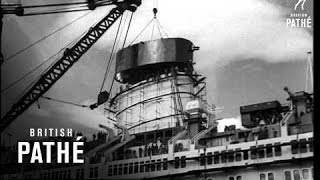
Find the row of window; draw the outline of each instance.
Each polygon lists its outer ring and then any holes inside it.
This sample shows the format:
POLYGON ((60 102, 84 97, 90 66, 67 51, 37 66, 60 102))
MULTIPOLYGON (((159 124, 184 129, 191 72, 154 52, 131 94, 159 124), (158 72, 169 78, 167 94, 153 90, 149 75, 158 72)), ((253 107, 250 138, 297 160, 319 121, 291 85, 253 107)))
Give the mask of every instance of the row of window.
MULTIPOLYGON (((309 180, 313 179, 313 168, 311 168, 311 172, 312 171, 311 173, 308 168, 306 168, 301 170, 297 169, 293 170, 288 170, 284 172, 284 180, 309 180)), ((273 172, 268 172, 266 173, 260 173, 259 176, 259 180, 275 180, 275 177, 273 172)), ((242 180, 242 176, 228 176, 228 180, 242 180)), ((210 178, 209 178, 208 180, 214 180, 210 178)))
POLYGON ((260 179, 261 180, 274 180, 274 173, 270 172, 268 173, 260 173, 259 177, 260 179))
MULTIPOLYGON (((147 172, 159 171, 168 169, 168 162, 167 158, 162 159, 164 160, 159 159, 157 160, 145 161, 137 162, 127 163, 116 165, 110 165, 108 168, 108 176, 112 176, 121 175, 131 174, 147 172)), ((178 168, 180 163, 179 158, 175 160, 175 167, 178 168)), ((180 159, 184 159, 184 161, 181 161, 181 167, 185 167, 185 156, 184 156, 180 159)))
POLYGON ((311 176, 310 173, 309 169, 305 168, 300 171, 299 169, 292 170, 288 170, 284 172, 284 179, 287 180, 310 180, 312 175, 312 180, 313 178, 313 168, 311 168, 311 176))
POLYGON ((51 172, 41 173, 40 174, 40 179, 47 180, 47 179, 49 180, 50 179, 55 180, 70 179, 71 177, 71 170, 65 170, 63 171, 54 171, 50 173, 51 172))
POLYGON ((227 179, 232 180, 242 180, 242 176, 229 176, 229 178, 227 179))
MULTIPOLYGON (((53 171, 50 173, 51 172, 40 173, 40 179, 47 180, 51 179, 52 180, 56 180, 71 179, 71 170, 65 170, 61 171, 53 171)), ((90 168, 89 174, 89 178, 97 178, 98 176, 98 167, 94 167, 96 168, 90 168)), ((75 179, 84 179, 84 168, 80 168, 82 169, 76 169, 75 179)))
POLYGON ((222 152, 216 151, 212 154, 212 152, 208 152, 206 158, 204 153, 200 154, 200 166, 204 166, 207 163, 208 165, 215 164, 239 161, 246 160, 248 160, 250 154, 250 159, 265 158, 265 157, 282 156, 280 143, 275 143, 275 144, 272 148, 272 144, 267 144, 265 148, 264 145, 259 145, 258 148, 256 146, 252 146, 251 145, 250 150, 241 150, 240 148, 236 148, 235 151, 231 150, 226 151, 226 150, 220 151, 222 152), (207 158, 207 162, 206 161, 207 158))
MULTIPOLYGON (((281 156, 282 154, 281 148, 281 144, 278 142, 273 145, 272 144, 260 145, 258 147, 254 146, 250 146, 250 150, 243 150, 242 152, 240 148, 236 148, 235 151, 231 149, 232 150, 225 151, 227 150, 220 151, 222 152, 216 151, 212 154, 212 152, 208 152, 206 158, 204 153, 200 154, 200 166, 204 166, 207 162, 208 165, 215 164, 245 160, 248 160, 250 154, 250 159, 254 160, 255 159, 259 158, 259 159, 272 157, 275 156, 281 156)), ((298 143, 295 139, 291 143, 292 154, 303 153, 309 152, 308 151, 307 144, 309 144, 309 151, 313 153, 313 138, 309 138, 308 142, 306 139, 301 139, 298 143)))
POLYGON ((307 144, 308 145, 309 143, 309 151, 312 152, 313 152, 313 138, 309 138, 308 141, 305 139, 300 139, 299 141, 295 140, 292 140, 291 143, 291 148, 292 154, 304 153, 308 152, 307 144))

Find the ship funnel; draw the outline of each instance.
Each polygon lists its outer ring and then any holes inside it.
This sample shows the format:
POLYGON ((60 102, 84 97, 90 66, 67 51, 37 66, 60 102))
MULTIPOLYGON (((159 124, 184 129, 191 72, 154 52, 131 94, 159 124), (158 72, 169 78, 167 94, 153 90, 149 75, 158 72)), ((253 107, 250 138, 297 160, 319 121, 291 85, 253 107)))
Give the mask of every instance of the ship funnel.
POLYGON ((199 48, 193 45, 191 41, 181 38, 166 38, 157 40, 142 42, 138 43, 123 49, 117 52, 116 59, 116 73, 115 80, 121 83, 126 83, 133 84, 147 79, 153 76, 156 71, 161 74, 165 74, 171 67, 178 68, 179 71, 186 72, 192 72, 192 68, 193 52, 199 48))

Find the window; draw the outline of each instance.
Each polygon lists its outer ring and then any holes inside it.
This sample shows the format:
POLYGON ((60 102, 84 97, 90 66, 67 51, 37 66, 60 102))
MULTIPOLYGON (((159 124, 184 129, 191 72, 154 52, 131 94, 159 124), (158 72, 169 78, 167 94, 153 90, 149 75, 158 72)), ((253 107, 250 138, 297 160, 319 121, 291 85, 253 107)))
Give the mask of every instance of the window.
POLYGON ((242 176, 238 176, 237 175, 236 180, 242 180, 242 176))
MULTIPOLYGON (((94 177, 97 178, 98 176, 98 167, 95 167, 94 170, 94 177)), ((115 167, 116 167, 116 166, 115 165, 115 167)), ((116 173, 115 174, 116 176, 116 173)))
POLYGON ((265 156, 265 154, 264 145, 259 145, 258 148, 258 157, 260 158, 264 158, 265 156))
MULTIPOLYGON (((238 152, 235 154, 235 160, 237 161, 241 161, 241 154, 242 153, 238 152)), ((236 151, 239 151, 242 149, 238 148, 237 147, 236 151)))
POLYGON ((122 166, 124 165, 120 164, 118 168, 118 174, 121 175, 122 175, 122 166))
POLYGON ((289 171, 285 171, 285 180, 291 180, 291 172, 289 171))
POLYGON ((306 153, 307 151, 307 143, 306 139, 301 139, 300 142, 300 153, 306 153))
POLYGON ((140 163, 140 172, 144 172, 144 162, 142 160, 140 163))
POLYGON ((268 180, 274 180, 274 174, 272 173, 268 173, 268 180))
POLYGON ((309 148, 310 152, 313 152, 313 138, 310 138, 308 139, 309 143, 309 148))
POLYGON ((168 169, 168 165, 167 158, 166 158, 164 159, 163 160, 163 170, 167 170, 168 169))
MULTIPOLYGON (((179 166, 179 157, 175 157, 174 166, 176 169, 179 168, 180 164, 179 166)), ((200 163, 200 165, 201 165, 201 164, 200 163)))
POLYGON ((309 179, 309 170, 307 169, 302 169, 302 178, 305 179, 309 179))
POLYGON ((118 174, 117 170, 118 171, 117 165, 114 165, 113 168, 113 175, 117 175, 118 174))
MULTIPOLYGON (((68 170, 67 173, 67 179, 71 179, 71 170, 68 170)), ((48 177, 49 177, 49 176, 48 175, 48 177)))
POLYGON ((298 152, 298 145, 299 147, 297 140, 292 140, 291 143, 291 150, 292 154, 297 154, 298 152))
POLYGON ((221 152, 221 163, 226 163, 227 161, 227 155, 225 150, 224 150, 222 151, 221 152))
POLYGON ((255 146, 251 146, 250 149, 250 155, 251 159, 256 159, 257 157, 257 150, 255 146))
MULTIPOLYGON (((77 173, 80 172, 80 169, 77 169, 76 172, 76 179, 79 179, 80 175, 80 174, 77 173)), ((51 179, 54 179, 54 172, 52 172, 51 175, 51 179)))
POLYGON ((185 168, 186 166, 186 158, 187 157, 183 156, 181 158, 181 168, 185 168))
MULTIPOLYGON (((110 165, 108 169, 108 176, 112 176, 112 166, 110 165)), ((90 170, 91 172, 91 169, 90 170)), ((91 174, 91 173, 90 172, 90 174, 91 174)))
POLYGON ((275 156, 281 156, 282 155, 281 148, 281 143, 278 142, 273 145, 275 145, 274 150, 275 148, 275 156))
POLYGON ((61 180, 63 177, 63 171, 59 171, 59 180, 61 180))
POLYGON ((215 152, 214 153, 214 164, 219 164, 219 152, 217 151, 215 152))
POLYGON ((80 179, 84 179, 84 169, 82 168, 80 172, 80 179))
POLYGON ((63 172, 61 171, 59 171, 59 180, 61 180, 63 176, 63 172))
MULTIPOLYGON (((94 177, 93 176, 93 168, 90 168, 89 177, 90 178, 94 177)), ((111 166, 110 165, 110 167, 111 167, 111 166)), ((111 169, 111 171, 112 171, 112 170, 111 169)))
POLYGON ((161 171, 161 159, 158 159, 157 162, 156 167, 157 171, 161 171))
POLYGON ((133 172, 133 163, 130 163, 129 166, 129 174, 132 174, 133 172))
POLYGON ((125 162, 124 167, 123 174, 128 174, 128 164, 126 163, 125 162))
POLYGON ((202 153, 200 155, 200 166, 204 166, 205 164, 205 155, 206 154, 202 153))
POLYGON ((139 171, 139 162, 135 162, 134 169, 134 173, 138 173, 139 171))
POLYGON ((234 162, 234 155, 233 150, 229 150, 228 153, 228 162, 234 162))
POLYGON ((261 175, 260 173, 260 180, 266 180, 266 176, 263 172, 261 175))
POLYGON ((155 171, 155 160, 151 160, 151 164, 150 162, 151 166, 150 164, 151 168, 151 171, 155 171))
POLYGON ((266 144, 266 153, 267 157, 272 157, 273 155, 273 153, 272 144, 266 144))
POLYGON ((146 161, 145 166, 145 172, 149 172, 150 166, 149 161, 146 161))
POLYGON ((294 178, 294 180, 300 180, 301 179, 300 175, 300 171, 298 170, 294 170, 293 172, 294 178))
POLYGON ((210 165, 212 164, 212 152, 208 152, 210 153, 207 153, 207 157, 208 155, 207 160, 207 164, 210 165))
POLYGON ((248 151, 246 150, 244 151, 243 152, 243 158, 244 160, 248 160, 248 151))
POLYGON ((235 180, 234 177, 230 176, 229 179, 230 180, 235 180))

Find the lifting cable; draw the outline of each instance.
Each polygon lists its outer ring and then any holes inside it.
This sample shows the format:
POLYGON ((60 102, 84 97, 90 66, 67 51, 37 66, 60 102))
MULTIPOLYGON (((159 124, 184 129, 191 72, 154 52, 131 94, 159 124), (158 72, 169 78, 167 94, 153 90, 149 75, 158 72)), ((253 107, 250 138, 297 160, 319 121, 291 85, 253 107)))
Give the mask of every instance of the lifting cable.
POLYGON ((160 37, 163 38, 162 34, 164 34, 167 37, 169 37, 165 30, 164 29, 161 25, 159 21, 156 16, 158 12, 158 1, 156 0, 154 2, 153 14, 154 12, 154 17, 152 17, 152 18, 137 35, 137 36, 134 37, 130 44, 131 46, 137 39, 137 38, 141 36, 141 35, 147 28, 152 22, 154 24, 152 24, 151 41, 153 38, 155 24, 157 28, 159 33, 160 37), (162 31, 162 33, 160 32, 162 31))

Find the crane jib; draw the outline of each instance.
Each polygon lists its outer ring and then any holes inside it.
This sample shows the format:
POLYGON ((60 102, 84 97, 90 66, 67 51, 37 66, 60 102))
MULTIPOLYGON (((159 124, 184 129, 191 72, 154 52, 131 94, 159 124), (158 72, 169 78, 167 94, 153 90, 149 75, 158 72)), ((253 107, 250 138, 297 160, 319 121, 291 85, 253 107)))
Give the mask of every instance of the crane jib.
POLYGON ((49 68, 27 92, 24 96, 18 100, 4 116, 1 120, 0 125, 0 133, 13 121, 27 109, 55 84, 54 83, 58 80, 71 68, 74 63, 78 61, 83 54, 87 52, 100 37, 108 30, 123 13, 126 9, 127 10, 134 12, 139 5, 141 4, 141 0, 129 0, 119 3, 115 3, 118 5, 111 10, 108 14, 93 27, 91 27, 87 33, 72 47, 64 52, 63 57, 58 60, 54 65, 49 68))

